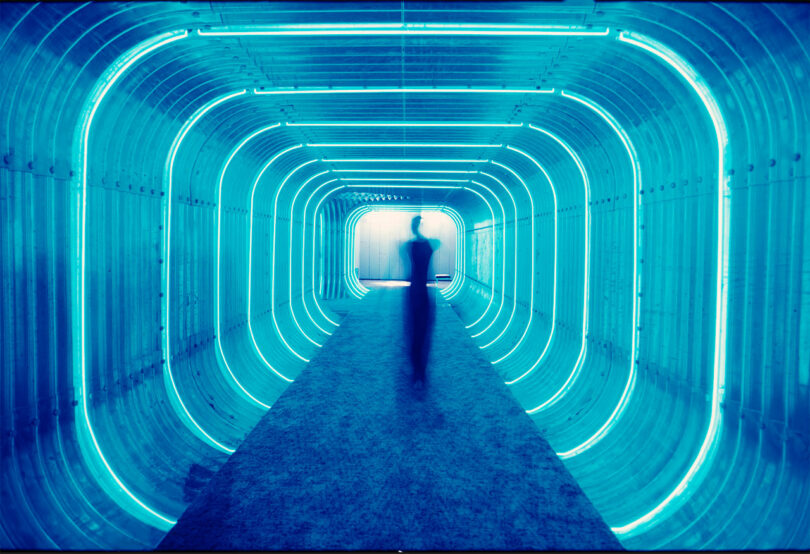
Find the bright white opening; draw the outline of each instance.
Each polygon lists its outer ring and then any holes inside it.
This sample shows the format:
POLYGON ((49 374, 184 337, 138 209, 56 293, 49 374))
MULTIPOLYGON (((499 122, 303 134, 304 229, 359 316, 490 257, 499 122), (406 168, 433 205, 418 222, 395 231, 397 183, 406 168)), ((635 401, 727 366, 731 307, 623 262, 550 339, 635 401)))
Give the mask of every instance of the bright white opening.
POLYGON ((413 216, 422 215, 420 231, 426 238, 440 240, 440 246, 434 253, 431 261, 434 274, 446 274, 452 279, 455 271, 456 239, 456 227, 450 216, 438 211, 372 211, 360 217, 356 225, 355 236, 355 270, 360 280, 400 281, 409 279, 407 262, 403 257, 403 245, 412 238, 411 223, 413 216))

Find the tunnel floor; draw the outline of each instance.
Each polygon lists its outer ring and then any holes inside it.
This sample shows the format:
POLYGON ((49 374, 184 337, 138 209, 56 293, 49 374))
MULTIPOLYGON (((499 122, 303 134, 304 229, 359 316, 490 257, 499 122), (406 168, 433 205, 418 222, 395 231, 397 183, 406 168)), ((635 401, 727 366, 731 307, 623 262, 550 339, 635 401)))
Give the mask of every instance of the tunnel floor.
POLYGON ((426 389, 414 389, 402 336, 401 316, 405 289, 373 290, 348 314, 343 323, 295 382, 289 387, 190 506, 157 548, 169 550, 348 550, 606 550, 622 548, 601 517, 469 337, 463 325, 448 304, 441 301, 436 310, 436 323, 426 389))

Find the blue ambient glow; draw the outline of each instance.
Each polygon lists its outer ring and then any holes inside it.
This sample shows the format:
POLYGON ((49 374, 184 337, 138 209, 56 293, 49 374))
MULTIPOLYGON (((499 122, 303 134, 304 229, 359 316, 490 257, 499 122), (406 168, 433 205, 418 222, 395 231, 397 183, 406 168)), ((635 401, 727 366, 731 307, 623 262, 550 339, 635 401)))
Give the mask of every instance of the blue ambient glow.
MULTIPOLYGON (((807 466, 810 353, 806 262, 807 86, 806 6, 768 3, 545 3, 501 8, 488 2, 471 18, 468 5, 395 4, 246 7, 193 2, 181 8, 112 2, 75 5, 7 3, 0 19, 3 74, 0 252, 3 268, 3 443, 0 542, 11 549, 152 550, 163 540, 216 473, 265 415, 272 419, 306 379, 287 389, 315 356, 327 356, 353 328, 340 326, 378 300, 355 272, 358 223, 368 213, 444 213, 456 228, 452 278, 441 290, 445 321, 458 323, 466 350, 507 385, 520 417, 543 437, 603 520, 605 534, 630 550, 810 549, 810 477, 807 466)), ((487 438, 476 412, 445 400, 434 406, 487 438)), ((450 488, 438 482, 434 492, 472 498, 464 488, 492 485, 462 472, 450 488)), ((508 467, 505 443, 495 463, 530 485, 530 475, 508 467)), ((559 507, 573 538, 582 519, 559 507)), ((471 372, 456 371, 453 383, 479 387, 471 372)), ((441 453, 427 419, 423 444, 441 453)), ((446 528, 444 540, 458 546, 459 528, 446 528)), ((361 518, 370 537, 381 522, 361 518)), ((381 373, 392 358, 380 352, 381 373)))

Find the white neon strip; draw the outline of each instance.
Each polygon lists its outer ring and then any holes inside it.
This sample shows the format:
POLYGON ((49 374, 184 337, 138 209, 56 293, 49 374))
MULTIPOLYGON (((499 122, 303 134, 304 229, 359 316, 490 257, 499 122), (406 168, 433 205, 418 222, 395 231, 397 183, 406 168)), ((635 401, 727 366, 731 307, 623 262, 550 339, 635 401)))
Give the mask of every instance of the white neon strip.
MULTIPOLYGON (((541 171, 548 182, 552 193, 554 218, 554 255, 552 316, 550 332, 546 345, 534 365, 527 371, 516 379, 506 382, 507 385, 511 385, 526 377, 540 362, 543 359, 551 344, 556 321, 557 292, 558 258, 558 206, 556 190, 550 177, 544 167, 534 158, 525 152, 511 146, 507 146, 508 149, 524 156, 535 164, 536 167, 541 171)), ((531 320, 531 316, 523 335, 510 353, 515 351, 526 336, 531 320)), ((530 296, 530 314, 533 314, 534 284, 532 280, 532 293, 530 296)), ((500 363, 504 359, 503 357, 491 363, 495 364, 500 363)), ((534 230, 532 230, 532 237, 534 237, 534 230)), ((534 212, 531 219, 534 221, 534 212)), ((534 252, 534 247, 532 244, 532 252, 534 252)))
MULTIPOLYGON (((511 350, 493 362, 493 364, 501 362, 510 356, 518 347, 527 334, 530 327, 533 316, 533 304, 534 288, 533 284, 534 274, 534 256, 532 256, 532 269, 531 273, 532 277, 532 287, 530 295, 532 301, 530 306, 529 319, 524 329, 523 334, 517 343, 513 346, 511 350)), ((488 343, 480 347, 483 349, 490 347, 500 341, 503 336, 510 325, 516 308, 517 296, 517 290, 514 291, 513 298, 513 310, 508 322, 497 336, 488 343)), ((510 168, 509 171, 522 183, 522 179, 513 171, 510 168)), ((534 213, 531 214, 532 228, 534 224, 534 213)), ((532 252, 534 252, 533 246, 534 236, 532 231, 532 252)), ((494 165, 505 167, 500 164, 493 162, 494 165)), ((515 276, 517 273, 517 267, 515 267, 515 276)), ((514 285, 517 286, 517 281, 514 285)))
MULTIPOLYGON (((289 284, 289 288, 288 292, 290 301, 289 302, 290 311, 293 312, 292 291, 292 271, 293 261, 292 257, 293 247, 293 224, 295 212, 295 204, 301 191, 312 181, 316 178, 331 172, 327 170, 316 174, 310 177, 303 183, 298 188, 290 205, 289 246, 288 250, 289 284)), ((305 311, 310 321, 322 332, 331 337, 332 333, 322 328, 315 320, 312 316, 306 304, 305 283, 305 252, 304 252, 306 240, 306 220, 302 217, 302 229, 301 272, 301 301, 305 311)), ((293 318, 295 319, 294 313, 293 318)))
MULTIPOLYGON (((471 335, 471 337, 476 338, 491 327, 498 319, 502 311, 505 300, 505 289, 506 273, 505 264, 502 260, 501 285, 501 293, 499 306, 494 316, 488 325, 480 332, 471 335)), ((502 226, 501 230, 502 252, 504 258, 506 254, 506 212, 502 203, 496 194, 488 187, 474 180, 470 180, 470 183, 480 186, 489 192, 495 198, 499 205, 502 213, 502 226)), ((492 255, 493 261, 493 284, 494 282, 495 252, 495 240, 493 235, 492 255)), ((492 223, 493 229, 497 226, 493 217, 492 223)))
POLYGON ((351 217, 346 218, 344 225, 344 235, 343 262, 344 276, 347 287, 354 290, 355 296, 361 298, 371 291, 359 281, 354 270, 354 262, 353 249, 356 226, 356 221, 371 209, 365 206, 365 208, 353 213, 351 217), (348 247, 352 244, 352 248, 348 247))
MULTIPOLYGON (((77 138, 81 171, 77 178, 80 182, 81 195, 80 214, 80 231, 78 243, 79 266, 78 271, 79 334, 78 365, 81 369, 81 380, 78 392, 81 396, 82 418, 96 453, 109 475, 124 494, 157 521, 152 523, 163 529, 168 525, 174 525, 177 521, 162 514, 150 507, 137 497, 123 482, 114 471, 103 453, 90 420, 87 403, 86 364, 86 300, 86 241, 87 185, 89 137, 94 117, 102 101, 112 87, 133 64, 145 56, 163 46, 185 38, 189 35, 186 31, 161 34, 139 44, 126 52, 114 61, 96 83, 84 106, 81 133, 77 138)), ((85 432, 79 424, 79 433, 85 432)))
POLYGON ((469 180, 463 179, 435 179, 413 178, 341 178, 341 181, 348 182, 356 182, 360 181, 365 182, 439 182, 445 182, 464 183, 469 182, 469 180))
MULTIPOLYGON (((249 220, 249 244, 248 267, 248 301, 247 305, 248 315, 248 327, 252 342, 257 352, 266 365, 275 371, 263 355, 257 343, 252 329, 251 316, 252 265, 253 239, 253 224, 254 198, 257 185, 266 170, 281 156, 291 151, 303 147, 299 144, 281 151, 268 161, 259 172, 253 182, 251 196, 249 220)), ((275 306, 273 302, 271 309, 272 319, 278 336, 290 351, 305 362, 309 361, 296 353, 286 341, 278 328, 278 324, 275 320, 275 306)), ((292 381, 279 373, 285 380, 292 381)), ((274 291, 274 285, 271 289, 271 295, 274 291)))
MULTIPOLYGON (((276 224, 278 217, 278 201, 281 192, 285 185, 291 177, 301 169, 313 163, 319 162, 317 159, 313 159, 301 164, 287 174, 279 186, 275 189, 274 196, 273 225, 273 230, 271 243, 272 247, 272 253, 271 258, 272 262, 271 293, 271 306, 276 307, 275 298, 275 278, 277 270, 276 263, 276 250, 275 246, 277 234, 276 231, 276 224)), ((290 312, 295 325, 304 337, 317 347, 322 347, 322 345, 311 338, 301 326, 296 317, 292 305, 292 282, 290 277, 289 284, 290 295, 288 299, 290 306, 290 312)), ((275 308, 272 312, 274 322, 280 335, 282 335, 275 316, 275 308)), ((291 276, 291 264, 288 262, 288 268, 291 276)), ((292 244, 292 235, 290 235, 290 248, 292 244)), ((292 255, 288 247, 288 256, 292 255)))
POLYGON ((198 121, 213 108, 232 98, 244 95, 247 91, 243 90, 238 92, 220 97, 198 109, 185 123, 173 141, 167 161, 164 178, 167 189, 167 205, 165 225, 165 238, 163 246, 165 294, 165 304, 163 322, 164 335, 163 348, 163 355, 166 362, 166 371, 176 403, 171 403, 173 407, 179 406, 185 416, 180 418, 185 422, 190 422, 193 426, 192 430, 194 434, 219 450, 232 454, 236 450, 226 446, 209 435, 192 416, 182 399, 173 376, 171 364, 171 340, 170 336, 171 326, 170 310, 171 306, 171 243, 173 196, 173 177, 174 165, 177 154, 184 139, 198 121))
MULTIPOLYGON (((572 148, 564 141, 551 132, 534 126, 530 124, 530 128, 542 133, 557 142, 569 155, 575 163, 581 175, 584 191, 585 228, 583 291, 582 333, 581 348, 578 358, 572 371, 565 383, 554 396, 561 396, 567 392, 580 374, 587 354, 587 339, 589 312, 590 235, 590 185, 588 175, 580 158, 572 148)), ((529 414, 539 409, 536 408, 528 411, 529 414)), ((561 458, 565 456, 560 454, 561 458)))
MULTIPOLYGON (((319 292, 322 297, 324 294, 324 275, 325 267, 323 254, 320 258, 319 292)), ((324 215, 321 213, 319 218, 320 224, 320 235, 321 245, 324 245, 325 227, 324 215)), ((314 254, 315 250, 313 241, 313 270, 312 274, 313 284, 312 291, 313 289, 313 298, 317 297, 314 292, 315 288, 314 285, 315 273, 314 254)), ((315 229, 313 227, 313 237, 315 233, 315 229)), ((313 221, 313 226, 315 225, 315 221, 313 221)))
MULTIPOLYGON (((270 405, 261 402, 246 390, 236 377, 229 364, 222 344, 221 315, 221 240, 222 218, 222 192, 225 175, 232 161, 241 148, 256 136, 272 129, 279 127, 279 123, 262 128, 256 131, 241 141, 230 153, 220 172, 218 182, 218 200, 217 231, 216 276, 215 289, 216 293, 215 312, 216 334, 218 349, 221 359, 229 375, 238 386, 251 400, 265 408, 269 409, 270 405)), ((288 379, 279 373, 271 366, 273 373, 289 382, 288 379)))
MULTIPOLYGON (((252 133, 240 142, 231 152, 219 175, 218 190, 217 252, 216 259, 217 268, 216 273, 216 290, 215 317, 217 329, 217 341, 219 354, 229 374, 242 391, 252 400, 264 407, 269 408, 270 406, 258 400, 245 389, 235 376, 227 360, 221 340, 222 335, 221 326, 221 264, 222 197, 223 186, 225 175, 232 161, 238 152, 250 141, 257 136, 280 126, 281 124, 277 123, 262 128, 252 133)), ((265 365, 276 375, 287 382, 293 382, 277 370, 258 352, 265 365)), ((254 347, 258 348, 252 336, 254 347)), ((250 285, 248 285, 248 293, 250 293, 250 285)))
MULTIPOLYGON (((391 162, 400 163, 427 163, 431 162, 448 163, 479 163, 477 164, 489 163, 489 160, 474 159, 420 158, 320 158, 325 162, 348 163, 387 163, 391 162)), ((461 290, 466 277, 464 273, 467 269, 462 269, 462 278, 459 280, 454 280, 449 287, 441 290, 441 292, 448 301, 457 295, 461 290)), ((508 189, 500 180, 487 174, 481 173, 494 179, 505 189, 512 199, 514 205, 514 199, 508 189)), ((462 245, 456 252, 463 252, 463 242, 466 236, 466 230, 460 238, 462 245)), ((462 268, 466 268, 466 259, 461 259, 462 268)), ((463 219, 460 224, 462 229, 464 229, 463 219)), ((532 259, 532 272, 534 265, 534 259, 532 259)), ((415 172, 419 170, 409 170, 409 172, 415 172)))
POLYGON ((728 140, 725 123, 719 106, 705 81, 684 59, 662 44, 640 34, 621 32, 617 40, 639 47, 664 61, 684 78, 701 100, 713 124, 717 143, 718 169, 718 214, 716 300, 714 368, 711 414, 706 436, 694 461, 682 479, 666 498, 646 514, 628 524, 610 528, 614 533, 627 537, 640 532, 650 526, 657 517, 672 504, 678 498, 677 506, 686 501, 684 493, 691 483, 699 484, 705 476, 705 472, 701 475, 699 471, 705 462, 713 459, 722 423, 721 405, 724 395, 726 351, 726 327, 728 283, 728 266, 730 203, 730 191, 728 187, 728 178, 725 174, 725 159, 728 140))
MULTIPOLYGON (((274 199, 273 230, 271 244, 272 253, 271 258, 272 273, 271 282, 271 318, 277 335, 289 351, 304 362, 309 362, 309 359, 302 356, 287 342, 278 324, 276 316, 275 287, 275 276, 277 269, 275 265, 275 253, 277 206, 278 192, 292 175, 303 167, 318 160, 310 160, 294 169, 285 176, 281 184, 276 188, 274 199)), ((297 145, 281 151, 267 163, 257 175, 253 182, 251 195, 250 212, 249 266, 248 271, 248 320, 250 328, 252 302, 251 298, 252 280, 253 238, 254 204, 256 187, 267 169, 280 157, 288 152, 302 147, 302 145, 297 145)), ((254 342, 258 351, 259 349, 254 337, 254 342)), ((253 338, 252 328, 250 333, 253 338)))
POLYGON ((395 162, 418 163, 488 163, 489 160, 475 159, 455 159, 423 158, 400 158, 402 159, 393 158, 321 158, 321 161, 332 163, 384 163, 395 162))
MULTIPOLYGON (((432 186, 428 185, 397 185, 395 188, 433 189, 465 189, 465 187, 448 185, 436 185, 432 186)), ((410 182, 451 182, 468 183, 468 180, 441 180, 419 179, 402 179, 399 181, 410 182)), ((393 188, 375 183, 370 183, 368 184, 359 184, 345 185, 346 188, 393 188)), ((348 179, 340 178, 341 182, 350 181, 361 181, 365 183, 367 181, 376 181, 373 179, 348 179)), ((379 179, 379 181, 391 181, 388 179, 379 179)))
POLYGON ((263 95, 308 94, 376 94, 395 93, 400 94, 405 93, 409 94, 430 93, 471 93, 504 94, 554 94, 556 89, 503 89, 481 88, 423 87, 412 87, 408 88, 402 87, 374 88, 339 88, 314 87, 306 88, 278 87, 271 90, 254 89, 254 94, 263 95))
MULTIPOLYGON (((577 165, 585 190, 585 259, 584 263, 585 269, 583 280, 584 284, 582 316, 582 343, 577 360, 572 371, 561 388, 545 403, 526 412, 531 414, 537 412, 550 402, 555 402, 565 394, 571 387, 582 369, 587 349, 588 317, 588 284, 590 272, 589 268, 590 238, 590 186, 587 173, 581 159, 567 144, 555 135, 539 128, 529 125, 533 129, 541 132, 554 140, 565 149, 577 165)), ((532 371, 537 364, 528 370, 532 371)), ((565 459, 563 454, 558 454, 565 459)))
MULTIPOLYGON (((354 295, 358 298, 359 298, 366 292, 369 290, 358 281, 357 281, 356 285, 354 282, 349 281, 348 283, 347 281, 347 287, 351 292, 353 288, 360 291, 354 295)), ((353 225, 357 222, 355 221, 349 221, 351 218, 351 214, 347 218, 347 229, 344 233, 345 238, 346 237, 350 237, 348 229, 353 229, 353 225)), ((429 188, 458 188, 456 187, 426 187, 429 188)), ((345 262, 345 267, 346 267, 352 266, 349 261, 345 262)), ((462 230, 464 229, 464 225, 463 221, 460 221, 460 225, 462 230)), ((328 193, 326 195, 330 194, 336 190, 340 188, 345 188, 343 187, 339 187, 336 189, 334 189, 328 193)), ((463 250, 463 243, 461 246, 457 246, 457 248, 462 248, 463 250)), ((459 250, 457 250, 456 254, 458 255, 459 250)), ((350 240, 350 241, 353 245, 353 241, 350 240)), ((314 257, 313 259, 313 265, 314 263, 314 257)), ((424 187, 418 187, 421 188, 426 188, 424 187)), ((462 280, 463 278, 463 273, 462 275, 462 280)), ((353 252, 352 250, 352 254, 353 256, 353 252)), ((362 205, 361 208, 363 207, 362 205)), ((462 239, 463 241, 463 236, 462 239)), ((463 269, 463 264, 462 267, 463 269)))
MULTIPOLYGON (((515 314, 517 305, 518 267, 518 216, 517 205, 513 195, 500 179, 490 174, 479 171, 478 173, 495 181, 506 191, 512 202, 514 218, 514 244, 513 249, 514 255, 513 278, 513 291, 512 295, 513 299, 511 312, 507 322, 502 332, 488 343, 479 347, 485 349, 495 344, 511 324, 515 314)), ((505 293, 505 276, 506 238, 507 225, 505 211, 504 214, 503 241, 502 255, 503 259, 503 273, 502 286, 505 293)), ((498 318, 497 314, 490 324, 481 331, 476 334, 470 335, 474 338, 479 336, 486 332, 498 318)), ((534 274, 534 257, 532 254, 531 259, 531 273, 534 274)))
MULTIPOLYGON (((530 203, 530 231, 531 241, 530 252, 535 253, 535 211, 533 197, 531 191, 523 179, 514 171, 510 168, 498 162, 492 161, 492 164, 502 168, 511 174, 524 188, 527 193, 530 203)), ((526 335, 531 324, 534 305, 535 276, 533 270, 534 266, 532 261, 532 269, 530 279, 531 294, 529 295, 530 301, 529 311, 530 317, 522 336, 509 352, 500 358, 491 362, 494 364, 500 363, 514 352, 522 342, 526 335)), ((553 192, 554 188, 553 183, 538 162, 529 156, 544 173, 548 180, 553 192)), ((505 327, 501 334, 494 340, 498 340, 506 329, 505 327)), ((507 146, 507 149, 514 150, 512 147, 507 146)), ((555 268, 556 266, 556 252, 555 254, 555 268)), ((532 260, 534 259, 534 255, 532 255, 532 260)))
MULTIPOLYGON (((350 170, 332 170, 336 172, 386 173, 433 173, 456 174, 482 174, 494 180, 503 187, 512 200, 513 205, 515 212, 515 217, 517 220, 517 210, 514 198, 509 190, 500 180, 493 176, 479 171, 446 170, 442 171, 403 169, 389 170, 391 169, 352 169, 350 170)), ((501 210, 504 215, 503 244, 503 252, 506 252, 505 234, 506 230, 506 218, 505 211, 497 195, 487 186, 475 181, 463 180, 440 180, 439 182, 449 181, 452 182, 471 182, 483 188, 492 194, 501 206, 501 210)), ((497 320, 503 306, 504 298, 504 287, 502 287, 501 304, 496 315, 485 329, 478 333, 471 336, 476 337, 485 331, 497 320)), ((517 225, 515 225, 515 243, 517 246, 517 225)), ((407 181, 425 181, 421 179, 403 179, 407 181)), ((502 281, 505 282, 505 266, 504 264, 502 281)), ((517 265, 517 250, 515 247, 515 262, 517 265)), ((517 287, 517 274, 515 271, 515 288, 517 287)), ((389 181, 392 179, 372 179, 371 180, 389 181)), ((516 295, 515 297, 512 315, 514 315, 514 306, 516 306, 516 295)), ((532 257, 532 272, 534 267, 534 261, 532 257)), ((342 181, 347 181, 352 180, 343 178, 342 181)), ((495 256, 493 247, 493 257, 495 256)), ((368 179, 358 179, 361 180, 370 180, 368 179)), ((508 325, 511 321, 511 316, 508 325)))
MULTIPOLYGON (((314 220, 317 216, 321 205, 330 195, 339 190, 346 188, 346 185, 341 184, 332 188, 323 195, 321 197, 313 210, 313 218, 314 220)), ((312 244, 313 245, 312 252, 313 278, 314 280, 315 252, 315 230, 313 225, 312 244)), ((344 271, 344 281, 350 293, 357 298, 361 298, 362 294, 355 292, 350 284, 348 284, 344 271)), ((312 197, 324 187, 328 182, 318 187, 309 197, 307 203, 308 204, 312 197)), ((343 265, 345 269, 345 252, 343 265)), ((315 297, 314 292, 314 287, 313 290, 313 297, 315 297)))
POLYGON ((441 210, 456 219, 457 233, 456 258, 456 275, 449 286, 439 292, 449 301, 456 296, 461 289, 466 278, 466 254, 465 247, 466 231, 464 221, 460 214, 451 208, 442 205, 441 210))
POLYGON ((353 36, 357 35, 368 36, 424 36, 429 35, 468 36, 605 36, 609 34, 609 28, 594 30, 579 26, 527 25, 486 25, 464 24, 418 23, 402 23, 394 25, 376 23, 371 25, 359 24, 332 26, 310 25, 246 25, 217 27, 209 30, 197 30, 197 36, 353 36))
POLYGON ((467 148, 502 148, 501 144, 468 144, 446 143, 307 143, 306 147, 351 147, 374 148, 380 147, 383 148, 397 148, 420 147, 431 147, 429 148, 440 147, 467 148))
POLYGON ((289 122, 284 125, 294 127, 486 127, 503 128, 522 127, 524 123, 470 123, 460 122, 456 123, 452 122, 303 122, 297 123, 289 122))
MULTIPOLYGON (((316 227, 315 222, 317 219, 317 207, 313 212, 312 245, 311 254, 312 252, 312 297, 318 310, 325 319, 337 327, 339 324, 327 316, 324 312, 318 301, 317 296, 315 293, 315 279, 316 271, 315 267, 316 237, 316 227)), ((308 197, 304 207, 304 221, 306 224, 306 217, 308 206, 314 195, 318 193, 325 186, 337 180, 336 178, 334 180, 323 183, 311 193, 308 197)), ((323 224, 322 222, 321 230, 323 236, 323 224)), ((321 278, 323 278, 323 272, 321 272, 321 278)), ((323 239, 321 245, 323 249, 323 239)), ((321 206, 319 202, 317 206, 321 206)))
POLYGON ((361 299, 369 291, 358 280, 354 278, 353 266, 350 266, 350 258, 346 245, 353 242, 350 238, 353 227, 351 219, 361 217, 365 209, 367 212, 367 207, 361 206, 360 212, 351 212, 350 217, 346 217, 343 222, 343 245, 341 269, 344 283, 349 293, 357 299, 361 299))
MULTIPOLYGON (((367 170, 357 170, 359 171, 375 173, 380 173, 386 170, 365 169, 367 170)), ((395 170, 399 173, 417 173, 419 170, 395 170)), ((474 171, 470 172, 454 171, 449 171, 445 173, 477 173, 474 171)), ((361 283, 357 279, 357 285, 363 289, 367 291, 368 289, 361 283)), ((347 267, 351 267, 354 268, 354 265, 347 265, 347 267)), ((351 218, 351 213, 347 218, 347 220, 351 218)), ((463 221, 461 224, 461 229, 463 229, 463 221)), ((464 180, 458 182, 469 182, 464 180)), ((373 207, 372 210, 376 210, 376 207, 373 207)), ((352 260, 354 255, 352 250, 352 260)), ((496 200, 500 201, 496 196, 496 200)), ((488 190, 490 190, 486 187, 483 187, 488 190)), ((353 233, 355 231, 351 228, 353 233)), ((449 207, 448 210, 452 210, 449 207)), ((452 218, 454 216, 448 216, 452 218)), ((347 227, 348 230, 351 227, 347 227)), ((351 258, 349 261, 352 262, 351 258)), ((347 179, 343 179, 344 181, 347 179)), ((490 191, 494 195, 495 194, 490 191)), ((351 278, 354 279, 354 277, 351 278)), ((458 255, 458 250, 457 253, 458 255)))
MULTIPOLYGON (((620 418, 632 395, 636 379, 636 368, 638 357, 638 316, 640 308, 640 300, 638 294, 641 284, 640 280, 638 254, 640 241, 639 228, 639 214, 641 178, 640 166, 636 152, 631 140, 622 127, 609 112, 597 104, 585 98, 575 94, 561 91, 562 96, 573 100, 589 108, 602 118, 616 133, 626 150, 633 175, 634 220, 633 267, 633 306, 631 352, 628 379, 619 402, 605 423, 588 439, 576 447, 564 453, 569 457, 580 454, 597 443, 613 428, 620 418)), ((534 413, 547 409, 556 403, 563 395, 564 386, 559 392, 527 413, 534 413)))
MULTIPOLYGON (((440 211, 446 214, 455 223, 457 232, 456 249, 456 259, 455 266, 457 275, 462 270, 459 255, 459 247, 463 248, 463 244, 459 245, 459 233, 464 233, 464 227, 463 222, 457 212, 451 208, 447 208, 443 206, 432 206, 409 204, 403 205, 391 205, 387 206, 383 205, 378 206, 366 205, 360 206, 350 213, 347 219, 347 224, 353 229, 351 236, 354 237, 357 223, 362 217, 366 213, 373 211, 404 211, 408 212, 431 211, 440 211), (353 217, 357 211, 361 212, 358 217, 353 217)), ((351 252, 347 267, 354 267, 354 241, 353 238, 348 242, 352 245, 350 249, 346 247, 351 252)), ((369 290, 364 287, 367 292, 369 290)))
MULTIPOLYGON (((338 173, 412 173, 445 174, 478 174, 478 171, 472 170, 427 170, 405 169, 336 169, 331 172, 338 173)), ((383 179, 387 181, 391 179, 383 179)), ((343 180, 348 180, 344 178, 343 180)))
MULTIPOLYGON (((432 205, 404 204, 398 205, 368 205, 370 211, 403 211, 408 212, 431 211, 439 211, 446 214, 454 221, 457 231, 456 250, 455 271, 459 279, 454 279, 451 285, 463 280, 463 257, 460 257, 460 252, 464 247, 463 242, 464 224, 459 214, 453 209, 446 206, 432 205)), ((444 293, 450 289, 450 286, 443 289, 439 293, 444 293)), ((361 207, 355 209, 363 208, 361 207)))

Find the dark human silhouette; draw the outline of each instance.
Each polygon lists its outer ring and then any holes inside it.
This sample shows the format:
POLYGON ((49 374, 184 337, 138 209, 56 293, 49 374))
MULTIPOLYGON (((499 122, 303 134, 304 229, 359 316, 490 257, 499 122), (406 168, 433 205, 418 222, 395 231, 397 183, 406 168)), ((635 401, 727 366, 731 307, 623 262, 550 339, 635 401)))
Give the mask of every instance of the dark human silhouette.
POLYGON ((430 292, 427 286, 431 257, 434 251, 438 246, 438 241, 426 239, 419 231, 422 216, 417 216, 412 219, 411 228, 416 238, 406 243, 406 251, 410 264, 410 286, 408 287, 406 309, 406 331, 408 338, 411 363, 413 368, 413 381, 424 387, 426 370, 434 319, 434 303, 430 292))

